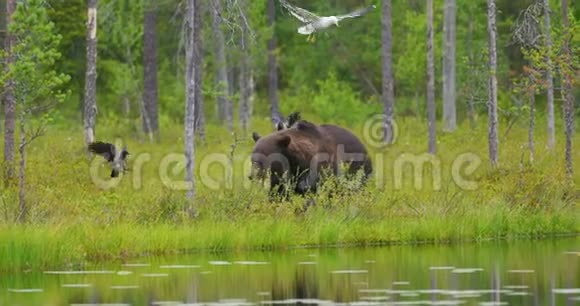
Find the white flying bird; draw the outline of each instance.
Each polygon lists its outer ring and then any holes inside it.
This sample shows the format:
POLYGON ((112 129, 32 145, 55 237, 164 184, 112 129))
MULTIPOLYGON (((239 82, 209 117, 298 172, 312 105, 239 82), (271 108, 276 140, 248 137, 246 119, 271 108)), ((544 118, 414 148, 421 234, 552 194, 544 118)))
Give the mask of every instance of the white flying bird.
POLYGON ((353 18, 360 17, 368 13, 377 6, 373 5, 344 15, 334 16, 318 16, 315 14, 304 9, 291 5, 285 0, 279 0, 282 6, 287 9, 290 13, 304 24, 298 28, 298 33, 304 35, 309 35, 308 40, 316 31, 325 29, 333 25, 339 26, 339 22, 347 18, 353 18))

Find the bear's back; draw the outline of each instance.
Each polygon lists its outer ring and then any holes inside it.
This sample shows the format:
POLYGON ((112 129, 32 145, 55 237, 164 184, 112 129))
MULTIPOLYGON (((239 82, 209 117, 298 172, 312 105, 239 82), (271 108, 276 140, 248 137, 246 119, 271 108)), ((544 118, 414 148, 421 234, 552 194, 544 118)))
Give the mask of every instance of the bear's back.
POLYGON ((344 153, 351 154, 364 154, 364 160, 356 159, 358 160, 351 160, 347 158, 341 162, 351 162, 351 171, 355 172, 362 168, 367 176, 372 172, 372 163, 368 155, 367 149, 357 136, 347 129, 334 125, 328 124, 324 124, 319 126, 320 131, 334 138, 334 141, 337 146, 341 145, 343 147, 344 153))
POLYGON ((337 145, 344 145, 346 153, 362 153, 367 154, 366 146, 360 141, 358 137, 348 130, 339 126, 328 124, 324 124, 319 126, 320 130, 325 133, 333 137, 337 145))

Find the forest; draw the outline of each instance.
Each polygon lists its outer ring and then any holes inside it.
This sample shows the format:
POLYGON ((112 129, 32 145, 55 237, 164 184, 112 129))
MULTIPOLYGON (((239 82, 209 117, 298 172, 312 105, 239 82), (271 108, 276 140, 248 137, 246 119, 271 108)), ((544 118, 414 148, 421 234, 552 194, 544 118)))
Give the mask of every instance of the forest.
POLYGON ((551 236, 579 233, 580 139, 578 135, 580 64, 580 7, 569 0, 383 0, 376 2, 357 0, 287 0, 291 4, 323 16, 341 15, 375 4, 364 16, 342 20, 339 25, 316 32, 311 39, 296 32, 302 23, 277 0, 2 0, 0 72, 2 179, 0 186, 0 241, 0 269, 35 267, 202 249, 274 249, 292 246, 348 244, 365 245, 399 242, 433 242, 551 236), (375 169, 371 180, 361 191, 346 191, 336 198, 327 194, 341 184, 335 181, 311 196, 317 204, 305 210, 303 196, 272 204, 264 187, 248 183, 246 169, 253 145, 252 132, 273 133, 273 122, 298 110, 307 121, 340 125, 354 131, 369 148, 375 169), (117 179, 108 178, 110 171, 101 157, 86 153, 88 143, 103 141, 127 146, 129 171, 117 179))

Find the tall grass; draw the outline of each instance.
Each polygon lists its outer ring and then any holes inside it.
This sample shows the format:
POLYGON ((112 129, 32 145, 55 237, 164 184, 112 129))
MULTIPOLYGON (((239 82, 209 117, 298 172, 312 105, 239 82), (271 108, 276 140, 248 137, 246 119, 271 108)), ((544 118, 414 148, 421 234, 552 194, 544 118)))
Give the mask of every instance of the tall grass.
MULTIPOLYGON (((27 173, 27 200, 29 211, 28 224, 15 224, 18 212, 16 191, 12 186, 3 190, 0 203, 0 270, 55 268, 78 268, 88 261, 125 260, 138 256, 184 252, 260 249, 266 250, 308 246, 371 245, 394 243, 439 243, 553 236, 579 233, 578 189, 580 167, 576 164, 573 182, 566 179, 560 146, 552 152, 539 149, 533 166, 527 162, 525 128, 514 128, 501 140, 499 169, 487 168, 486 132, 483 127, 472 130, 463 126, 457 133, 440 135, 438 159, 441 165, 441 189, 434 189, 428 166, 424 170, 424 183, 418 190, 413 187, 413 168, 404 166, 402 188, 396 188, 395 161, 404 153, 419 154, 426 151, 425 123, 410 120, 399 122, 399 137, 394 145, 386 148, 370 148, 373 156, 376 176, 360 191, 344 191, 329 197, 333 185, 329 184, 312 198, 316 204, 304 210, 306 198, 294 197, 288 202, 270 203, 264 186, 243 187, 248 182, 242 165, 254 144, 251 140, 239 135, 235 144, 233 137, 219 128, 209 127, 207 142, 198 142, 197 150, 196 218, 192 219, 184 213, 185 200, 183 191, 173 190, 164 185, 159 174, 161 160, 169 153, 182 153, 181 126, 165 126, 159 143, 149 143, 116 126, 99 129, 99 140, 111 141, 123 134, 131 152, 133 171, 127 173, 116 188, 104 190, 92 183, 81 132, 57 127, 31 145, 27 173), (482 165, 467 179, 477 181, 477 189, 470 191, 461 189, 452 179, 451 166, 458 155, 467 152, 482 159, 482 165), (209 174, 223 185, 216 191, 201 183, 200 163, 205 157, 218 152, 235 163, 231 188, 224 188, 226 175, 219 166, 209 167, 209 174), (143 166, 141 187, 136 188, 134 180, 138 173, 135 162, 146 152, 152 159, 143 166)), ((256 125, 256 130, 266 134, 270 129, 265 119, 256 125)), ((183 177, 183 171, 176 171, 168 176, 176 180, 183 177)), ((107 179, 109 171, 105 165, 100 170, 102 179, 107 179)), ((580 137, 576 135, 574 151, 580 152, 580 137)), ((364 134, 362 125, 353 129, 359 136, 364 134)), ((538 133, 538 144, 545 141, 544 134, 538 133)))

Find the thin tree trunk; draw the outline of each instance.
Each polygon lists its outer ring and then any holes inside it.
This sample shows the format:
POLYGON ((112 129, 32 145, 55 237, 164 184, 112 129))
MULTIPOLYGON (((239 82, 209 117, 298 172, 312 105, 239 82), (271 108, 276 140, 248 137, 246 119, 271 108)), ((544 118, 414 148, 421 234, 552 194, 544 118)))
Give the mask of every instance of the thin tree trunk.
POLYGON ((246 133, 249 128, 250 110, 249 106, 251 93, 252 90, 250 82, 250 73, 251 69, 249 56, 248 51, 245 47, 242 47, 242 52, 240 62, 239 80, 240 92, 240 115, 240 124, 243 132, 246 133))
POLYGON ((255 93, 255 82, 253 64, 249 66, 248 75, 248 79, 249 93, 247 105, 247 128, 249 129, 251 122, 254 107, 255 93))
POLYGON ((530 154, 530 162, 532 163, 534 162, 535 154, 534 133, 535 123, 535 92, 533 88, 534 84, 534 77, 530 75, 530 83, 532 88, 528 90, 530 111, 528 137, 528 143, 530 154))
POLYGON ((279 112, 278 89, 278 68, 276 52, 277 46, 275 31, 275 15, 276 11, 275 6, 275 0, 268 0, 268 25, 272 30, 272 36, 268 42, 268 87, 270 107, 271 117, 274 118, 279 112))
MULTIPOLYGON (((188 0, 187 3, 185 40, 186 44, 186 97, 185 120, 185 140, 186 178, 186 182, 191 185, 187 191, 187 197, 193 202, 195 195, 194 177, 195 149, 195 131, 196 127, 195 120, 196 97, 197 91, 196 77, 198 66, 196 62, 195 49, 196 39, 195 30, 196 22, 195 20, 197 15, 195 11, 197 7, 196 2, 201 0, 188 0)), ((193 205, 191 204, 185 209, 189 213, 193 213, 193 205)))
POLYGON ((27 214, 27 209, 25 195, 25 170, 26 160, 25 151, 26 141, 24 107, 20 112, 19 118, 20 136, 19 153, 20 157, 19 170, 19 214, 18 221, 22 223, 26 222, 27 214))
MULTIPOLYGON (((0 19, 0 48, 4 48, 5 44, 6 35, 7 31, 6 20, 5 15, 6 17, 6 0, 0 0, 0 12, 3 14, 0 14, 1 18, 0 19)), ((4 99, 3 90, 0 90, 0 109, 3 108, 4 104, 4 99)), ((3 127, 2 117, 3 113, 4 112, 0 111, 0 134, 1 134, 3 127)), ((4 69, 4 67, 0 67, 0 69, 4 69)))
POLYGON ((225 40, 223 32, 221 28, 222 24, 221 14, 223 13, 221 0, 212 0, 211 10, 212 22, 212 30, 215 47, 216 71, 216 81, 219 93, 217 98, 218 118, 220 122, 226 122, 229 131, 233 131, 232 103, 229 97, 230 86, 228 78, 228 70, 225 48, 225 40))
MULTIPOLYGON (((4 176, 6 186, 13 180, 15 171, 14 168, 15 136, 16 120, 16 99, 13 92, 14 88, 13 80, 8 79, 5 85, 4 92, 4 134, 4 163, 5 171, 4 176)), ((5 40, 5 50, 8 55, 5 70, 15 60, 11 53, 11 50, 15 40, 14 36, 7 30, 5 40)), ((9 28, 16 5, 16 0, 6 0, 6 28, 9 28)))
POLYGON ((499 144, 498 135, 497 86, 497 77, 496 79, 497 67, 496 40, 496 9, 495 0, 487 0, 488 12, 488 34, 489 56, 489 77, 488 92, 489 96, 488 101, 488 132, 489 154, 490 161, 493 167, 498 166, 498 148, 499 144))
POLYGON ((88 144, 95 141, 95 130, 97 110, 96 97, 96 90, 97 72, 96 68, 97 56, 97 12, 98 0, 88 0, 88 11, 86 47, 86 71, 85 78, 84 101, 84 114, 83 112, 84 127, 85 143, 88 144))
POLYGON ((572 57, 570 47, 570 26, 568 16, 568 0, 562 0, 561 3, 562 25, 565 32, 564 42, 562 47, 565 60, 566 69, 561 69, 563 82, 562 91, 562 95, 564 102, 565 124, 565 134, 566 138, 565 151, 566 168, 568 176, 571 178, 573 177, 572 143, 574 131, 574 96, 572 92, 572 82, 571 80, 575 73, 572 67, 572 57))
POLYGON ((228 89, 228 95, 231 97, 235 95, 237 89, 236 85, 236 64, 233 56, 231 53, 233 52, 229 52, 226 56, 226 60, 228 64, 227 67, 227 76, 229 88, 228 89))
MULTIPOLYGON (((548 148, 552 150, 555 146, 555 126, 554 103, 554 92, 553 81, 552 64, 550 56, 545 56, 546 66, 547 64, 546 76, 547 98, 547 107, 548 141, 548 148)), ((549 4, 549 0, 543 0, 544 4, 544 34, 546 47, 551 50, 552 46, 551 31, 551 27, 550 14, 551 12, 549 4)))
POLYGON ((194 69, 195 87, 195 131, 202 141, 205 141, 205 125, 204 102, 202 92, 202 60, 203 56, 202 35, 202 28, 203 24, 202 19, 202 0, 195 0, 193 33, 194 39, 193 51, 195 70, 194 69))
MULTIPOLYGON (((240 64, 239 79, 240 95, 239 116, 241 128, 245 136, 249 128, 252 107, 253 93, 254 92, 252 60, 250 50, 250 45, 248 44, 247 37, 249 37, 250 32, 249 25, 244 22, 244 16, 240 16, 240 24, 242 24, 242 31, 240 39, 241 52, 240 53, 240 64)), ((244 1, 243 3, 245 11, 247 9, 248 1, 244 1)))
POLYGON ((158 133, 158 91, 157 68, 157 6, 154 0, 148 0, 144 12, 144 51, 143 55, 144 77, 143 100, 142 126, 144 133, 152 136, 158 133))
POLYGON ((414 95, 414 99, 416 111, 416 117, 418 120, 422 120, 424 114, 423 113, 420 100, 421 100, 419 94, 420 90, 417 88, 415 91, 414 95))
POLYGON ((2 12, 2 14, 0 14, 0 46, 4 47, 6 33, 7 29, 6 20, 5 15, 6 17, 6 1, 8 0, 0 0, 0 12, 2 12))
POLYGON ((435 79, 434 54, 433 43, 434 39, 433 26, 433 0, 427 0, 427 101, 428 123, 428 131, 429 135, 428 146, 428 150, 430 154, 436 154, 436 116, 435 93, 435 79))
POLYGON ((445 35, 444 49, 445 51, 443 65, 443 127, 445 131, 451 132, 455 131, 457 127, 456 118, 456 106, 455 75, 456 31, 456 0, 445 0, 444 37, 445 35))
POLYGON ((123 111, 123 116, 124 114, 125 118, 129 118, 129 117, 131 113, 131 101, 129 96, 126 92, 122 97, 123 111))
POLYGON ((468 40, 467 44, 468 52, 468 67, 470 67, 471 80, 468 80, 469 84, 468 89, 469 89, 468 108, 468 116, 470 124, 471 129, 475 128, 475 106, 474 104, 475 96, 473 92, 476 86, 475 83, 477 82, 475 64, 475 58, 473 45, 473 18, 469 18, 468 23, 468 40))
POLYGON ((392 12, 392 5, 391 0, 382 0, 382 16, 381 20, 382 30, 382 73, 383 77, 382 86, 382 93, 383 111, 384 115, 383 140, 386 144, 392 144, 394 141, 394 129, 393 122, 395 98, 394 93, 394 85, 392 61, 392 23, 391 18, 392 12))

